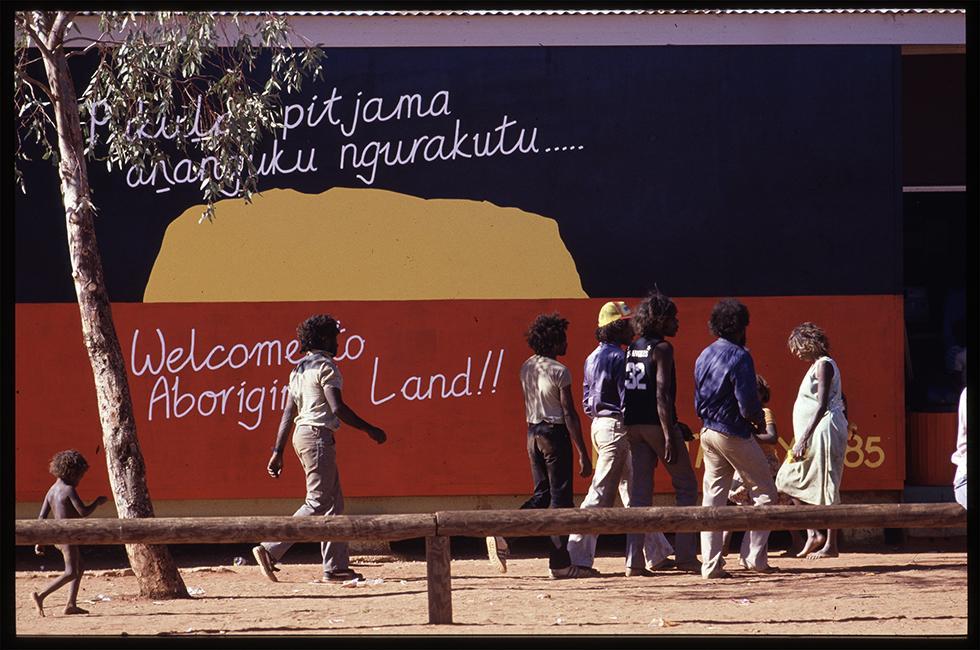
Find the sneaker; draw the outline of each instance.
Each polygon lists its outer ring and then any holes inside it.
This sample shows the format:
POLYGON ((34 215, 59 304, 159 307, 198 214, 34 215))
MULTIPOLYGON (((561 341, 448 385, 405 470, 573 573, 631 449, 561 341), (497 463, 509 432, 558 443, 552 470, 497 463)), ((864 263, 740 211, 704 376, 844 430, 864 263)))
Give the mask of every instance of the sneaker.
POLYGON ((710 575, 703 575, 702 577, 705 579, 729 579, 733 577, 727 570, 721 569, 710 575))
POLYGON ((655 575, 651 571, 645 568, 627 567, 625 571, 625 577, 652 577, 655 575))
POLYGON ((343 570, 338 570, 326 573, 323 578, 323 582, 345 582, 353 580, 363 580, 364 576, 363 575, 348 568, 343 570))
POLYGON ((264 576, 272 582, 279 582, 274 572, 279 570, 275 565, 273 560, 267 550, 263 546, 259 545, 252 548, 252 553, 258 564, 264 576))
POLYGON ((740 559, 740 563, 743 569, 752 572, 766 574, 778 573, 781 570, 777 567, 767 565, 763 567, 755 568, 757 567, 750 567, 744 560, 740 559))
POLYGON ((497 568, 500 573, 507 573, 507 559, 509 556, 509 550, 505 539, 501 537, 487 536, 486 543, 489 560, 497 568))
POLYGON ((561 569, 552 569, 549 571, 551 579, 561 579, 590 578, 601 577, 601 573, 592 567, 587 567, 581 566, 572 565, 561 569))
POLYGON ((675 568, 676 562, 672 559, 666 557, 655 564, 651 565, 647 567, 649 571, 666 570, 675 568))

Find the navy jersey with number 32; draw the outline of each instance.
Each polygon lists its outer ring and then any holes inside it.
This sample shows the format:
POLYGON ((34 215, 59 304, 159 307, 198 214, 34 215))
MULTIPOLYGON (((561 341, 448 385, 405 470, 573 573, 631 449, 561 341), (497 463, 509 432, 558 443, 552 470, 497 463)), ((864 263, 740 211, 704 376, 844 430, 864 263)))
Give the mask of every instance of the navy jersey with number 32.
MULTIPOLYGON (((624 424, 661 424, 657 408, 657 364, 654 359, 654 349, 663 339, 648 339, 640 337, 631 344, 626 352, 624 420, 624 424)), ((676 386, 674 367, 671 367, 671 390, 668 396, 671 420, 676 420, 674 409, 676 386)))

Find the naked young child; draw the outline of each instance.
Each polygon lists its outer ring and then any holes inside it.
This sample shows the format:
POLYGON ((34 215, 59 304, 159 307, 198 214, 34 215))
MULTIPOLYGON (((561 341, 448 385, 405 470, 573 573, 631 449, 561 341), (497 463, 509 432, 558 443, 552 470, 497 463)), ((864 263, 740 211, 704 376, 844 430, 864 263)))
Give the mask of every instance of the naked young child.
MULTIPOLYGON (((49 470, 57 479, 47 492, 39 514, 39 519, 44 519, 52 512, 55 519, 65 519, 87 517, 99 506, 109 500, 104 496, 98 496, 90 506, 83 503, 76 490, 78 484, 89 467, 82 454, 74 450, 67 450, 55 454, 50 463, 49 470)), ((83 570, 78 547, 73 545, 55 545, 64 557, 65 567, 63 574, 55 579, 42 592, 32 592, 31 596, 39 616, 44 616, 43 602, 46 597, 64 585, 69 584, 68 601, 64 610, 65 615, 87 614, 88 610, 77 607, 76 600, 83 570)), ((36 555, 44 555, 44 547, 38 544, 35 549, 36 555)))

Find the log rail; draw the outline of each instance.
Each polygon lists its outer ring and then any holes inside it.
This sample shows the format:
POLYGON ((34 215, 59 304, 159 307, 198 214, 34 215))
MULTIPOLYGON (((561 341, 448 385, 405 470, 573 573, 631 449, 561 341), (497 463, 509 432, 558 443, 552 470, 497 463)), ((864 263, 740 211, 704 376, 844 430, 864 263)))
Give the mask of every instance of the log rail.
POLYGON ((610 534, 651 531, 680 532, 731 530, 783 530, 813 528, 859 528, 866 527, 921 528, 966 527, 966 510, 956 503, 946 504, 857 504, 825 506, 591 508, 585 509, 443 511, 428 514, 344 515, 325 517, 212 517, 119 519, 17 520, 15 524, 15 544, 151 544, 252 543, 262 540, 313 542, 324 540, 397 540, 425 537, 426 541, 429 619, 430 624, 452 624, 449 537, 499 535, 508 537, 559 535, 571 533, 610 534))

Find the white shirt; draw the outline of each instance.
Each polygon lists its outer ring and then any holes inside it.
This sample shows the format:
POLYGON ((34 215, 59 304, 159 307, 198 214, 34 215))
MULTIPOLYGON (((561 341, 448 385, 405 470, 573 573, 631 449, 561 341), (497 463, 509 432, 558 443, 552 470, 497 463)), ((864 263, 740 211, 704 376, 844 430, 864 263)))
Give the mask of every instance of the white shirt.
POLYGON ((958 418, 957 447, 951 457, 951 462, 957 467, 954 480, 954 484, 967 475, 967 398, 966 400, 967 389, 964 387, 959 400, 958 418))
POLYGON ((564 421, 564 411, 561 404, 561 389, 571 385, 571 374, 567 367, 553 359, 539 355, 534 355, 525 361, 520 370, 521 381, 525 399, 526 413, 526 420, 530 425, 545 422, 561 425, 564 421))
POLYGON ((294 420, 294 424, 321 427, 336 431, 341 423, 326 400, 325 391, 328 386, 342 389, 343 381, 340 371, 333 359, 328 353, 320 350, 312 350, 301 360, 290 374, 289 383, 289 392, 297 407, 298 413, 294 420))

